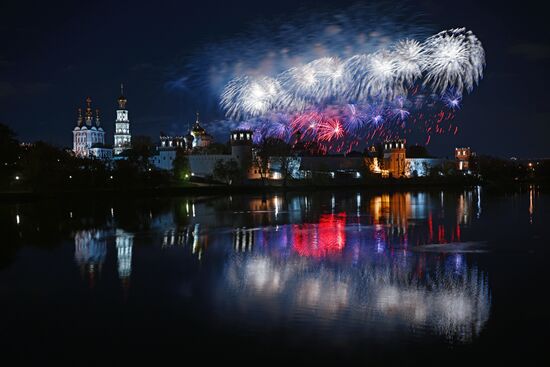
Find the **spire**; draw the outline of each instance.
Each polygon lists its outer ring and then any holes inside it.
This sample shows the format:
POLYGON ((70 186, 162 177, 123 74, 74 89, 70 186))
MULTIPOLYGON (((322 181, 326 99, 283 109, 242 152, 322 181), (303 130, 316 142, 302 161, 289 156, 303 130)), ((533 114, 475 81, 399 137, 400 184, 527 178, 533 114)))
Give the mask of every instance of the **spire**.
POLYGON ((194 127, 194 130, 199 129, 200 129, 199 113, 197 110, 196 115, 196 119, 194 127))
POLYGON ((190 133, 196 137, 205 133, 205 130, 200 126, 199 117, 199 112, 196 112, 196 120, 193 128, 190 133))
POLYGON ((82 110, 83 109, 79 108, 77 110, 77 126, 82 126, 82 110))
POLYGON ((96 126, 98 127, 100 126, 100 122, 99 109, 97 109, 95 110, 96 114, 96 118, 95 120, 96 122, 96 126))
POLYGON ((119 108, 121 109, 125 109, 125 106, 127 102, 127 100, 124 95, 124 87, 122 82, 120 85, 121 94, 119 98, 118 99, 119 108))
POLYGON ((86 125, 90 126, 92 122, 92 110, 91 106, 92 100, 90 97, 87 97, 86 100, 87 107, 86 108, 85 117, 86 121, 86 125))

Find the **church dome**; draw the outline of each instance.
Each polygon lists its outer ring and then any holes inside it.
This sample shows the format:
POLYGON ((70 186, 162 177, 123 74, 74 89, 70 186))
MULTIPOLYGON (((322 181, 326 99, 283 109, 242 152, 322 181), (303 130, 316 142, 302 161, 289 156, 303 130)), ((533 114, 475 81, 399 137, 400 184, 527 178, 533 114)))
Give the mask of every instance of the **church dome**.
POLYGON ((188 144, 192 143, 194 139, 194 136, 190 133, 189 133, 184 136, 185 143, 186 142, 188 144))
POLYGON ((199 120, 199 116, 198 111, 196 115, 196 120, 193 128, 192 129, 190 133, 196 138, 196 137, 201 136, 205 134, 205 129, 200 125, 199 120))
POLYGON ((200 134, 204 134, 205 132, 204 128, 201 127, 198 122, 197 122, 193 128, 192 131, 192 133, 200 134))

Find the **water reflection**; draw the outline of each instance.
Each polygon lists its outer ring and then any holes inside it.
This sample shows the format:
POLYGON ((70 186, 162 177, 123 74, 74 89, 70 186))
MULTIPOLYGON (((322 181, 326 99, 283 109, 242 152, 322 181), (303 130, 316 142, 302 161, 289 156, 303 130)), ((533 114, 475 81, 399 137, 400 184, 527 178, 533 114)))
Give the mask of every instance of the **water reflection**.
MULTIPOLYGON (((82 277, 86 278, 90 288, 94 287, 98 278, 101 274, 107 254, 108 245, 108 241, 113 235, 108 230, 81 230, 74 233, 74 239, 75 247, 74 258, 76 263, 80 270, 82 277)), ((126 288, 129 284, 132 268, 132 259, 133 235, 120 229, 115 229, 114 233, 114 240, 116 249, 118 278, 126 288)))
MULTIPOLYGON (((484 240, 473 234, 472 229, 481 218, 482 193, 480 188, 455 192, 398 192, 375 194, 365 192, 297 194, 279 194, 271 196, 233 196, 229 198, 185 198, 157 199, 130 207, 125 203, 107 203, 95 209, 94 215, 83 213, 77 205, 62 209, 63 220, 52 216, 60 231, 69 231, 74 241, 74 261, 87 285, 97 292, 106 289, 95 286, 100 282, 109 282, 114 273, 132 303, 132 291, 146 285, 138 280, 147 278, 150 283, 163 282, 174 277, 173 283, 186 283, 186 293, 207 314, 217 315, 219 321, 259 330, 284 325, 298 332, 311 333, 339 340, 360 336, 376 338, 427 335, 452 341, 468 342, 478 335, 491 315, 491 294, 488 274, 480 264, 477 251, 461 251, 461 244, 484 240), (179 267, 170 268, 168 258, 179 267)), ((41 226, 33 221, 37 216, 23 207, 16 210, 21 219, 16 224, 20 238, 32 242, 41 226)), ((529 218, 533 218, 535 195, 529 190, 529 218)), ((174 290, 174 302, 184 296, 174 290)), ((14 223, 15 211, 8 213, 14 223)), ((55 238, 51 242, 62 243, 61 239, 55 238)))
POLYGON ((115 234, 115 238, 117 253, 118 275, 123 284, 123 285, 127 286, 129 282, 131 274, 132 266, 132 259, 133 235, 126 232, 120 229, 116 229, 115 234))
POLYGON ((282 258, 268 253, 234 257, 227 261, 224 272, 220 278, 217 290, 221 295, 215 298, 225 300, 219 310, 247 323, 263 324, 267 321, 258 314, 267 314, 271 323, 276 324, 290 321, 297 323, 320 323, 331 330, 330 338, 335 338, 353 326, 364 325, 363 333, 373 337, 390 336, 388 330, 412 331, 417 334, 435 333, 453 341, 469 341, 480 332, 489 317, 491 301, 487 275, 461 258, 452 257, 435 261, 424 257, 370 253, 368 249, 362 249, 365 255, 359 263, 354 266, 346 263, 335 264, 312 263, 303 258, 282 258))
POLYGON ((105 231, 99 230, 84 230, 78 231, 74 234, 75 252, 74 258, 76 263, 79 267, 83 276, 87 276, 90 287, 94 287, 97 277, 101 275, 102 268, 106 257, 107 247, 105 235, 105 231))

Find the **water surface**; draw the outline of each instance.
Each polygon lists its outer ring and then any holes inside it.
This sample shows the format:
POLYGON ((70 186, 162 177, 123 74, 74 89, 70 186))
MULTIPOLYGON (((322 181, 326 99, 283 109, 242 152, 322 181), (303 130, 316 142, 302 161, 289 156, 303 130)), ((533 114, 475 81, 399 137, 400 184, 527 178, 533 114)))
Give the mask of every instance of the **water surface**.
POLYGON ((103 365, 118 362, 156 361, 224 358, 228 362, 296 361, 314 363, 330 361, 400 363, 461 363, 495 355, 521 359, 541 355, 548 323, 544 276, 548 251, 548 194, 534 186, 509 194, 490 194, 479 187, 455 191, 376 192, 360 191, 139 199, 88 198, 4 204, 0 207, 1 222, 6 224, 0 254, 0 307, 4 321, 0 333, 4 355, 16 355, 22 361, 57 361, 103 365))

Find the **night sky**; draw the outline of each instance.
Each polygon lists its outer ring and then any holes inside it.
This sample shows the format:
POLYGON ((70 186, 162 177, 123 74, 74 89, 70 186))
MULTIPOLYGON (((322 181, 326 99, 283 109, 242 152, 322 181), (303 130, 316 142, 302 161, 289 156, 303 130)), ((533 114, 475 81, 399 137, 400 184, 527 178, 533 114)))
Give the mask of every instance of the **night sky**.
MULTIPOLYGON (((150 3, 130 1, 57 2, 53 1, 37 4, 33 2, 4 0, 0 6, 0 122, 9 125, 22 141, 43 140, 64 147, 72 146, 72 130, 76 121, 76 108, 84 105, 85 96, 92 96, 94 106, 102 110, 102 123, 107 132, 107 141, 111 143, 119 85, 124 81, 133 135, 158 136, 160 131, 183 134, 194 117, 194 111, 198 109, 206 122, 223 118, 215 104, 201 103, 199 91, 191 98, 192 90, 183 95, 166 87, 167 83, 175 77, 180 65, 206 44, 220 42, 241 32, 252 23, 261 23, 262 19, 283 18, 301 9, 340 9, 358 1, 297 1, 293 0, 263 1, 155 1, 150 3)), ((471 94, 465 96, 462 109, 456 115, 462 129, 457 136, 439 136, 431 141, 428 149, 439 156, 451 155, 454 146, 471 146, 476 152, 509 157, 550 157, 550 119, 547 74, 550 64, 550 30, 546 24, 547 13, 534 2, 521 1, 509 6, 505 2, 457 1, 408 2, 437 30, 462 26, 472 30, 482 42, 486 52, 487 65, 484 78, 471 94)), ((225 141, 228 136, 218 135, 217 139, 225 141)))

